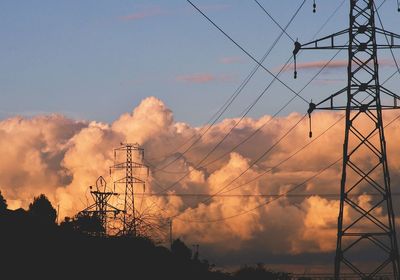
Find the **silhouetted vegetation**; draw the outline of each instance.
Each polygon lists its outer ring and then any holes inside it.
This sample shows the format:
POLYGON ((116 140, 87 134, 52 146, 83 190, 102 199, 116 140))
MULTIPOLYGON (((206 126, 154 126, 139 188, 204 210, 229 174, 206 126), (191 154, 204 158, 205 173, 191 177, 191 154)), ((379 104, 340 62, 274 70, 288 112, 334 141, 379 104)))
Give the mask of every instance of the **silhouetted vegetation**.
POLYGON ((56 211, 44 194, 34 198, 28 209, 8 210, 6 201, 0 192, 0 231, 1 279, 128 279, 197 279, 228 280, 289 279, 288 274, 272 272, 261 265, 253 267, 247 266, 232 274, 216 270, 207 260, 201 260, 179 239, 174 241, 170 250, 162 246, 158 246, 148 239, 144 238, 120 237, 102 237, 91 234, 97 230, 102 231, 99 221, 92 217, 79 216, 74 218, 66 218, 60 225, 56 224, 56 211))
POLYGON ((274 279, 278 279, 287 280, 291 279, 287 273, 277 272, 270 271, 265 268, 263 264, 258 264, 255 266, 245 266, 243 267, 234 274, 236 280, 246 280, 250 279, 255 280, 274 279))
POLYGON ((8 205, 7 207, 7 203, 0 190, 0 213, 4 213, 7 209, 8 205))

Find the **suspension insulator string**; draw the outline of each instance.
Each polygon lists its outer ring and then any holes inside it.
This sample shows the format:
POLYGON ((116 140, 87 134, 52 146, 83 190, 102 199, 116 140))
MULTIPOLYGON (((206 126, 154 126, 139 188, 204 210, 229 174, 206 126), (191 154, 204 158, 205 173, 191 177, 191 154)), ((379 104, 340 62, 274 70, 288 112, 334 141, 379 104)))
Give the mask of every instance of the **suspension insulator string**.
POLYGON ((309 109, 307 111, 309 118, 309 138, 312 138, 312 124, 311 113, 316 109, 316 105, 312 102, 312 99, 309 105, 309 109))
MULTIPOLYGON (((313 13, 316 13, 316 0, 313 0, 313 13)), ((400 0, 398 0, 398 1, 399 1, 400 0)))
POLYGON ((294 42, 294 46, 295 46, 293 51, 294 63, 294 79, 297 79, 297 55, 301 48, 301 44, 296 40, 295 44, 294 42))

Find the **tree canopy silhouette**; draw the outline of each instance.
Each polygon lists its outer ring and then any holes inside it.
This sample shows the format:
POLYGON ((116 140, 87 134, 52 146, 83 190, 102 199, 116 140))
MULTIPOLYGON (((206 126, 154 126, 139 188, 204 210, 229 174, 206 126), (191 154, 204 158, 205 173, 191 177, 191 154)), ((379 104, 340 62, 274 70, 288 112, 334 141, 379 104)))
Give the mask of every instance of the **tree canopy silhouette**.
POLYGON ((192 253, 190 249, 186 246, 184 242, 183 242, 178 238, 172 243, 171 250, 174 255, 179 258, 183 260, 190 260, 191 258, 192 253))
POLYGON ((7 204, 0 192, 0 210, 5 211, 0 216, 0 247, 2 251, 0 255, 0 261, 3 275, 13 275, 12 279, 53 279, 55 275, 62 273, 63 279, 97 279, 113 279, 132 278, 133 273, 145 279, 204 280, 269 280, 288 280, 288 274, 269 271, 260 265, 256 267, 245 267, 235 273, 228 273, 216 270, 214 265, 210 264, 207 260, 200 260, 198 255, 192 256, 192 252, 182 240, 178 239, 173 242, 170 250, 156 244, 149 238, 120 236, 114 237, 92 233, 104 231, 96 216, 76 216, 72 218, 67 218, 59 225, 55 223, 56 217, 56 211, 44 194, 34 198, 27 211, 23 209, 7 210, 7 204), (107 266, 102 267, 100 262, 107 258, 107 266), (15 269, 15 264, 25 269, 15 269))
POLYGON ((57 213, 48 199, 43 193, 39 196, 34 198, 34 200, 29 206, 29 211, 28 209, 29 214, 30 214, 44 223, 53 224, 55 223, 57 215, 57 213))

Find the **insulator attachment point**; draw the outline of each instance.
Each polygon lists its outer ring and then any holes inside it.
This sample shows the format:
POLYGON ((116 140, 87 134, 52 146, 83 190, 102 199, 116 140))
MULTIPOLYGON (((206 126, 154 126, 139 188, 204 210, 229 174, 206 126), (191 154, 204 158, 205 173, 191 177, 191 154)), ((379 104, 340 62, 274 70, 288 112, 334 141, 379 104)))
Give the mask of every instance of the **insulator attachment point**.
POLYGON ((308 108, 307 112, 310 116, 311 114, 316 108, 316 104, 312 102, 310 102, 309 106, 309 110, 308 108))

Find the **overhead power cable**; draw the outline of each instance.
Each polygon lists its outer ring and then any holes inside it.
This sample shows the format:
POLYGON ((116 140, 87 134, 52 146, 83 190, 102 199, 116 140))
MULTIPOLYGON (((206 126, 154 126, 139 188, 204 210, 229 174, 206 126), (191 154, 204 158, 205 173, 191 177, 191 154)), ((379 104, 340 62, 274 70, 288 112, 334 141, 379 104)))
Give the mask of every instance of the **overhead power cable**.
MULTIPOLYGON (((293 41, 291 42, 295 42, 295 41, 286 31, 286 27, 285 29, 280 26, 280 25, 271 15, 257 0, 254 0, 257 4, 267 15, 282 31, 283 32, 293 41)), ((301 6, 302 7, 305 3, 306 1, 304 0, 301 6)))
MULTIPOLYGON (((285 108, 293 101, 296 96, 291 99, 275 114, 273 116, 267 123, 265 123, 260 127, 249 137, 234 147, 234 148, 215 159, 213 161, 206 164, 203 167, 208 165, 224 157, 228 154, 251 138, 256 134, 268 123, 285 108)), ((304 0, 303 2, 296 11, 286 26, 283 29, 270 14, 262 7, 264 11, 278 26, 282 31, 281 35, 274 41, 276 42, 281 37, 293 20, 303 6, 305 2, 304 0)), ((300 93, 319 75, 336 56, 336 55, 329 60, 311 80, 301 89, 299 93, 300 93)), ((156 171, 162 171, 168 173, 174 174, 185 173, 183 172, 163 171, 165 167, 159 169, 155 167, 156 171)), ((259 67, 260 64, 257 64, 255 69, 252 71, 256 71, 259 67)), ((325 23, 324 25, 332 18, 332 14, 325 23)), ((210 125, 206 132, 200 136, 200 138, 206 133, 211 126, 210 125)), ((336 13, 338 9, 342 5, 338 5, 340 6, 333 12, 336 13)), ((269 50, 265 55, 269 54, 269 50)), ((231 129, 228 134, 233 130, 231 129)), ((179 157, 174 160, 175 162, 179 157)), ((276 44, 274 42, 273 46, 276 44)))
POLYGON ((281 198, 285 197, 289 194, 293 192, 309 182, 330 168, 338 163, 341 159, 338 159, 326 167, 320 170, 312 176, 308 178, 299 184, 296 185, 285 192, 275 197, 271 198, 271 199, 252 208, 246 210, 239 213, 235 214, 225 217, 215 219, 205 220, 189 220, 176 217, 172 218, 176 219, 189 223, 212 223, 221 222, 226 220, 235 218, 246 214, 272 203, 273 202, 281 198))
MULTIPOLYGON (((398 63, 396 59, 392 48, 389 48, 389 49, 391 53, 392 58, 394 62, 398 72, 400 75, 400 69, 398 63)), ((378 17, 378 19, 383 30, 385 30, 384 25, 383 27, 383 23, 378 10, 375 5, 374 3, 375 10, 378 17)), ((384 35, 386 36, 384 36, 388 45, 390 45, 389 39, 388 38, 386 34, 384 35)))
MULTIPOLYGON (((315 77, 319 75, 322 71, 334 58, 338 53, 336 53, 331 59, 331 60, 327 62, 314 77, 305 85, 301 91, 305 89, 311 82, 315 77)), ((184 176, 174 183, 169 187, 165 189, 163 188, 161 188, 165 191, 168 190, 174 186, 178 183, 190 173, 190 170, 189 172, 184 175, 184 176)), ((380 5, 381 6, 377 9, 379 9, 386 0, 380 5)), ((204 161, 204 157, 203 159, 200 163, 203 161, 204 161)), ((205 157, 207 158, 209 154, 205 157)), ((212 150, 212 151, 213 152, 215 149, 212 150)), ((282 70, 284 68, 283 66, 282 70)))
MULTIPOLYGON (((245 113, 244 113, 239 121, 235 123, 235 124, 230 130, 227 134, 225 134, 223 138, 195 165, 195 169, 196 168, 200 167, 203 162, 216 150, 237 126, 245 117, 248 113, 255 105, 258 101, 269 88, 275 80, 275 79, 271 81, 267 87, 257 98, 247 109, 245 113)), ((177 185, 179 183, 191 173, 190 169, 189 171, 185 173, 185 174, 172 184, 166 188, 164 188, 162 192, 165 192, 177 185)), ((284 65, 278 74, 283 70, 286 65, 284 65)), ((290 61, 288 59, 288 61, 286 64, 290 61)))
MULTIPOLYGON (((157 193, 137 193, 133 194, 136 196, 159 197, 186 197, 184 198, 191 197, 195 198, 202 197, 208 197, 212 194, 202 193, 165 193, 161 194, 157 193)), ((316 196, 327 198, 339 198, 341 194, 337 193, 298 193, 294 194, 287 194, 286 197, 291 198, 306 198, 316 196)), ((278 197, 282 194, 219 194, 214 197, 223 198, 229 198, 233 197, 250 198, 254 197, 271 198, 278 197)), ((367 194, 363 193, 355 193, 353 194, 349 194, 349 196, 354 197, 358 197, 367 194)), ((368 194, 368 196, 378 196, 381 194, 368 194)), ((393 196, 400 196, 400 193, 392 193, 393 196)))
MULTIPOLYGON (((204 220, 190 220, 178 218, 182 213, 180 213, 172 217, 172 218, 191 223, 209 223, 220 222, 241 216, 251 212, 262 207, 271 203, 281 198, 285 197, 299 188, 312 180, 342 160, 342 157, 338 158, 338 159, 308 178, 301 183, 296 185, 285 192, 279 195, 264 203, 258 205, 252 208, 230 216, 224 217, 218 219, 204 220)), ((389 126, 397 120, 400 119, 400 114, 393 119, 387 124, 383 127, 385 128, 389 126)), ((369 137, 371 138, 379 134, 376 132, 369 137)))
MULTIPOLYGON (((196 169, 206 158, 208 158, 210 154, 214 152, 218 147, 229 135, 238 124, 237 122, 234 126, 216 146, 196 165, 196 169)), ((306 85, 301 89, 299 93, 301 93, 329 64, 336 56, 339 53, 337 53, 320 69, 306 85)), ((189 174, 192 172, 190 171, 189 171, 182 177, 177 181, 170 185, 169 187, 165 188, 159 187, 164 191, 162 192, 169 190, 181 181, 189 174)), ((254 132, 251 136, 247 138, 238 145, 240 145, 245 142, 250 138, 254 136, 259 130, 258 128, 258 130, 254 132)), ((276 79, 275 78, 261 94, 259 97, 263 95, 265 92, 272 84, 276 79)), ((281 68, 281 69, 277 75, 278 77, 282 71, 286 66, 289 61, 281 68)), ((297 96, 295 95, 292 99, 287 102, 284 107, 285 107, 297 96)), ((296 12, 296 14, 297 14, 301 7, 301 5, 296 12)), ((218 158, 219 159, 225 156, 227 154, 226 152, 223 156, 218 158)), ((282 109, 277 112, 280 112, 284 108, 280 108, 282 109)), ((252 106, 247 110, 249 111, 252 107, 252 106)), ((242 118, 239 122, 243 119, 243 115, 242 118)), ((252 103, 255 105, 256 101, 255 103, 252 103)), ((205 164, 208 165, 209 163, 205 164)), ((215 161, 214 159, 213 162, 215 161)))
MULTIPOLYGON (((205 131, 201 133, 199 137, 186 149, 171 161, 164 166, 160 168, 156 168, 155 172, 162 171, 176 161, 182 157, 196 145, 202 138, 215 124, 221 117, 232 103, 238 96, 249 82, 254 75, 258 70, 260 66, 266 59, 270 54, 277 44, 283 35, 286 34, 290 37, 286 32, 286 30, 291 24, 307 0, 303 0, 302 4, 298 8, 293 15, 285 27, 283 28, 277 23, 282 30, 282 31, 264 55, 259 63, 257 63, 251 72, 236 90, 232 98, 225 107, 218 115, 213 122, 209 125, 205 131)), ((246 114, 251 110, 258 101, 265 93, 268 90, 266 89, 256 100, 250 107, 250 109, 246 110, 246 114)), ((279 75, 281 71, 277 74, 279 75)), ((231 130, 228 134, 230 134, 231 130)))
MULTIPOLYGON (((303 2, 298 8, 284 28, 281 27, 272 16, 270 16, 273 20, 282 30, 282 31, 264 55, 259 63, 257 63, 253 69, 239 87, 238 87, 225 108, 220 112, 213 122, 209 125, 205 131, 201 133, 199 137, 186 149, 171 161, 164 166, 159 168, 157 167, 155 168, 154 173, 165 170, 169 166, 185 155, 189 151, 199 142, 202 138, 214 125, 221 117, 232 103, 238 96, 249 82, 254 75, 258 70, 260 66, 270 54, 277 44, 283 35, 284 34, 291 38, 289 34, 286 33, 286 29, 290 26, 297 15, 303 6, 306 1, 307 0, 303 0, 303 2)), ((227 133, 230 134, 232 130, 227 133)), ((263 91, 262 95, 265 93, 263 91)))
MULTIPOLYGON (((193 5, 190 1, 187 2, 189 2, 193 5)), ((383 4, 383 3, 382 2, 382 4, 383 4)))
POLYGON ((318 30, 313 37, 314 38, 319 35, 319 34, 323 29, 336 14, 347 0, 342 0, 341 2, 334 11, 327 19, 324 23, 318 30))
MULTIPOLYGON (((269 123, 289 105, 296 97, 297 96, 294 96, 286 103, 266 122, 259 127, 248 137, 247 137, 240 142, 229 150, 211 161, 206 163, 200 167, 202 167, 202 168, 210 165, 220 160, 228 155, 239 147, 245 143, 257 134, 269 123)), ((313 81, 319 76, 322 72, 333 60, 338 55, 340 51, 338 51, 330 60, 326 62, 316 74, 306 83, 298 93, 299 94, 303 92, 311 83, 313 81)), ((344 1, 342 1, 342 2, 335 10, 324 24, 323 26, 324 26, 331 20, 333 16, 340 8, 343 5, 344 1)), ((321 27, 316 34, 313 36, 316 37, 319 31, 323 29, 321 27)), ((267 13, 268 17, 271 14, 269 13, 262 7, 267 13)), ((256 2, 259 4, 257 1, 256 2)))
POLYGON ((189 0, 185 0, 191 5, 206 19, 216 28, 241 50, 250 58, 255 62, 260 65, 260 67, 266 71, 267 73, 273 77, 278 81, 286 88, 290 91, 297 96, 307 104, 309 103, 308 101, 301 96, 294 90, 283 81, 280 79, 273 73, 267 68, 263 65, 251 54, 247 51, 229 35, 223 30, 213 21, 191 1, 189 0))

